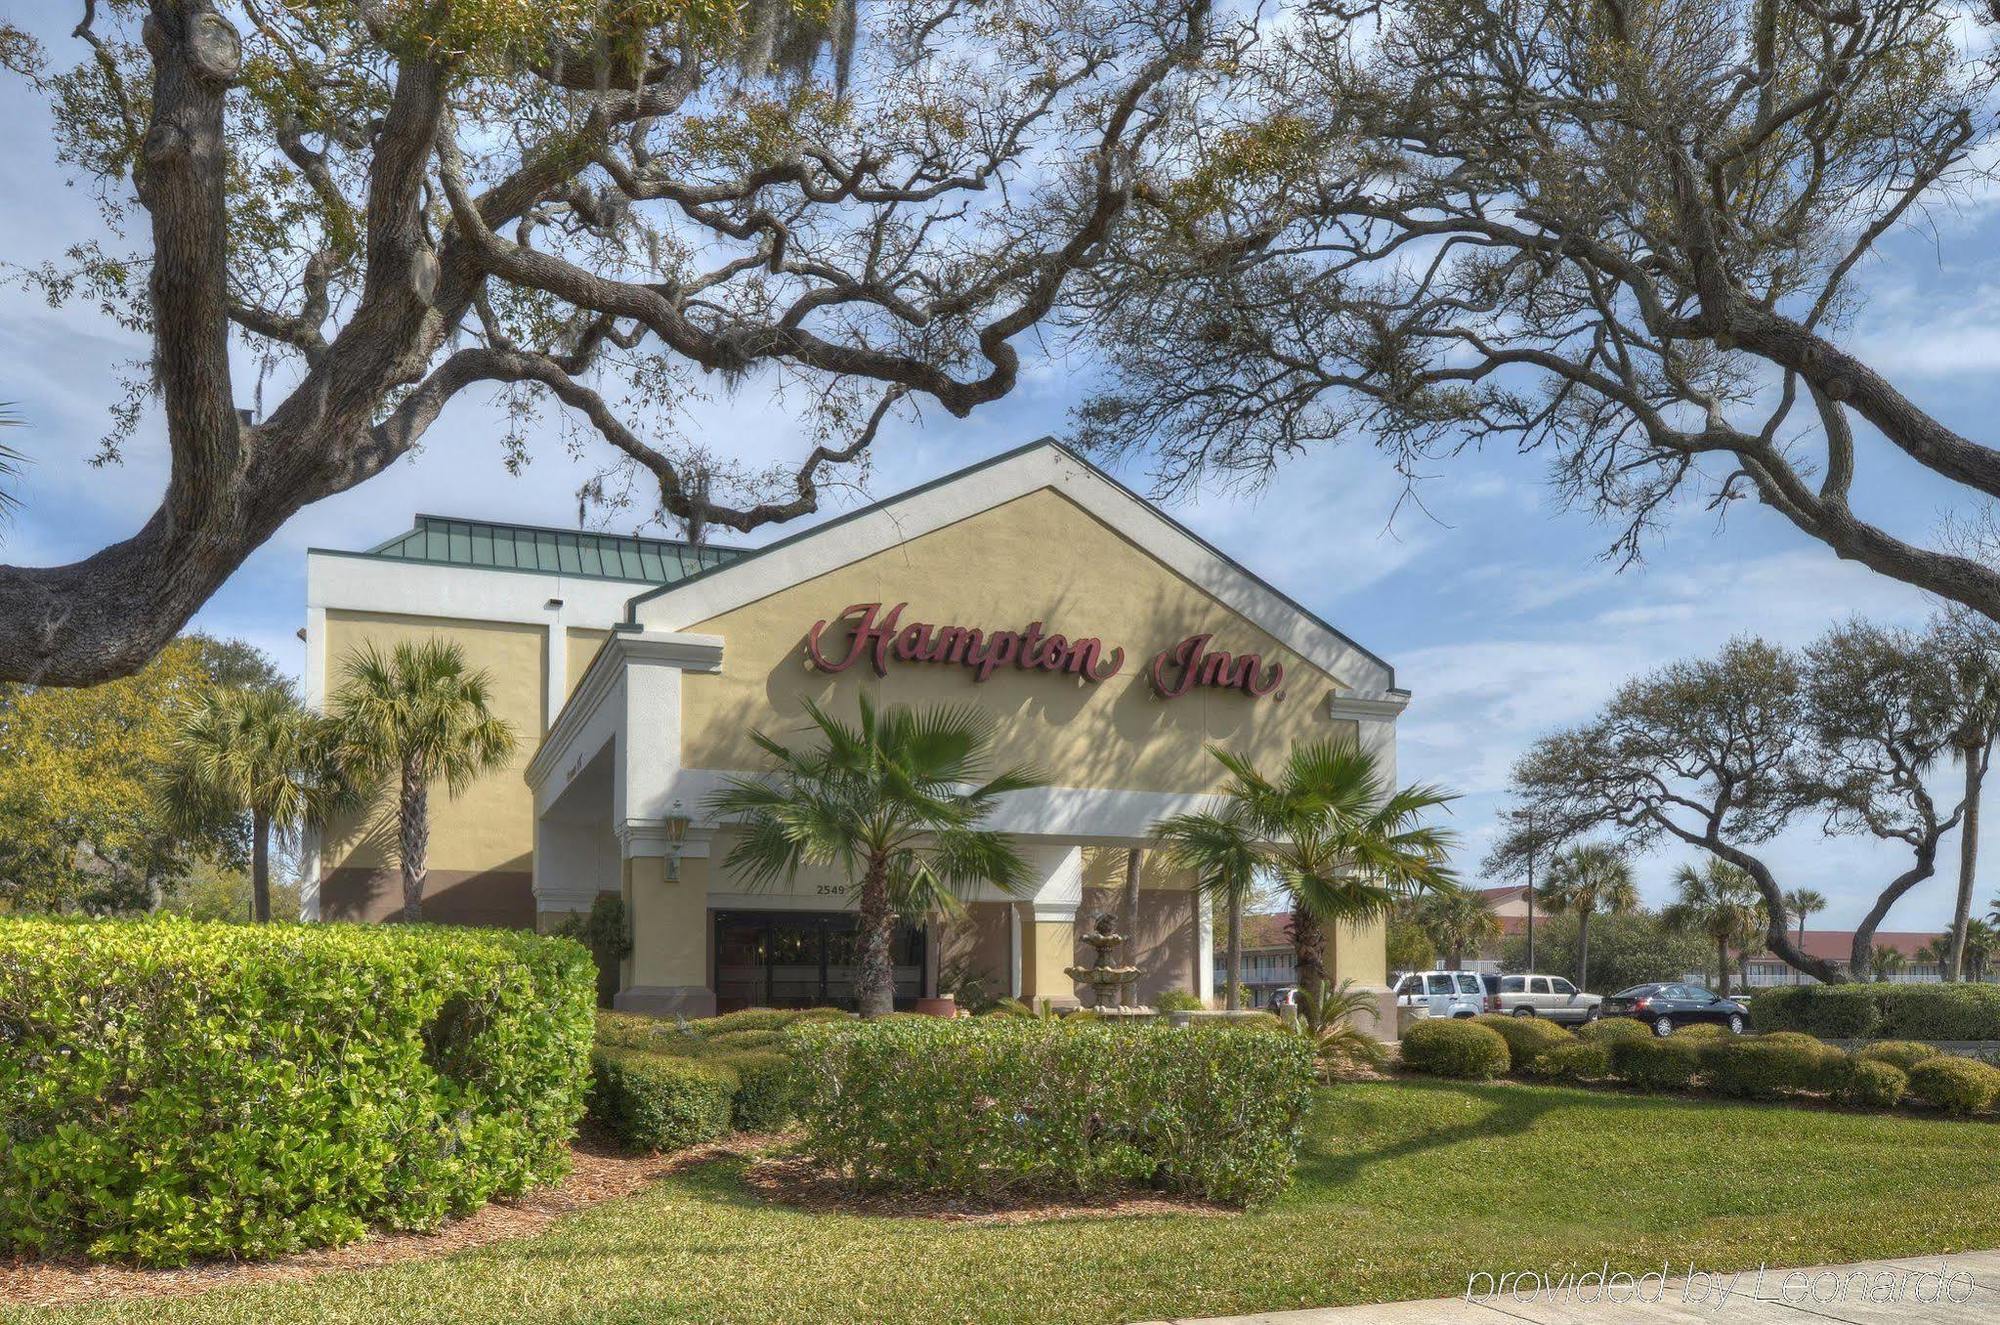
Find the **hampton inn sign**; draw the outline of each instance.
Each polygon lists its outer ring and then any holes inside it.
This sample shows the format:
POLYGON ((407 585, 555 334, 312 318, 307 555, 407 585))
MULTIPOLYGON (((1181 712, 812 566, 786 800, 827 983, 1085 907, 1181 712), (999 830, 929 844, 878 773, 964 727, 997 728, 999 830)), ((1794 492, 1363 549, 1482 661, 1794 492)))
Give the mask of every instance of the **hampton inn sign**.
MULTIPOLYGON (((1002 668, 1069 674, 1095 685, 1120 673, 1126 654, 1122 646, 1105 649, 1099 637, 1071 637, 1044 630, 1044 621, 1031 621, 1020 631, 901 621, 908 603, 897 603, 884 614, 879 601, 850 604, 834 618, 816 621, 806 635, 806 656, 812 668, 829 673, 845 672, 867 657, 878 676, 887 677, 891 659, 902 663, 955 665, 972 669, 974 681, 984 682, 1002 668), (831 628, 848 627, 844 650, 831 657, 821 646, 831 628)), ((1239 690, 1252 697, 1282 700, 1283 664, 1273 660, 1266 668, 1259 654, 1208 650, 1212 635, 1201 632, 1155 654, 1148 672, 1154 689, 1161 699, 1175 699, 1198 687, 1239 690)))
MULTIPOLYGON (((1068 972, 1092 956, 1076 935, 1123 893, 1131 849, 1151 843, 1162 819, 1202 809, 1221 784, 1214 745, 1274 769, 1300 740, 1356 740, 1394 780, 1395 725, 1407 699, 1389 665, 1061 445, 1040 442, 753 549, 427 515, 369 551, 313 551, 308 562, 306 693, 322 704, 355 651, 442 638, 491 678, 492 703, 534 753, 433 802, 425 917, 440 922, 554 927, 612 894, 626 904, 631 948, 618 973, 618 1007, 691 1015, 744 1006, 853 1002, 853 880, 836 864, 807 864, 781 880, 747 878, 729 864, 739 829, 711 813, 714 790, 771 766, 758 734, 800 734, 808 705, 850 715, 863 682, 886 705, 966 705, 991 718, 991 765, 1035 767, 1042 783, 999 798, 987 823, 1015 843, 1028 869, 1017 890, 982 884, 952 917, 904 917, 893 942, 899 1004, 954 986, 1074 1005, 1081 995, 1068 972)), ((1134 997, 1212 990, 1212 914, 1192 875, 1157 851, 1145 854, 1130 961, 1142 971, 1134 997)), ((401 910, 400 873, 370 814, 356 813, 321 832, 301 907, 307 918, 375 920, 401 910)), ((1341 925, 1329 938, 1329 978, 1381 990, 1387 973, 1381 924, 1341 925)))

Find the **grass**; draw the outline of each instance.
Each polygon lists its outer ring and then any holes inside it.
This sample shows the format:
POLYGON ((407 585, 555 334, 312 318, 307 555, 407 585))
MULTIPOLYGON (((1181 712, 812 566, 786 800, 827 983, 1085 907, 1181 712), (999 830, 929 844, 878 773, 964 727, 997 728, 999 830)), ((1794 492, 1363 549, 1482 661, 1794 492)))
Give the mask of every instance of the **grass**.
POLYGON ((1107 1322, 1460 1294, 1474 1271, 1616 1267, 1631 1270, 1796 1265, 2000 1246, 2000 1203, 1962 1198, 2000 1183, 2000 1130, 1993 1122, 1960 1122, 1533 1087, 1396 1082, 1341 1086, 1321 1093, 1296 1183, 1275 1207, 1237 1219, 1174 1217, 988 1227, 812 1215, 763 1206, 744 1192, 732 1163, 694 1169, 642 1194, 568 1217, 536 1239, 489 1245, 437 1260, 172 1300, 8 1314, 8 1321, 281 1322, 801 1322, 1107 1322))

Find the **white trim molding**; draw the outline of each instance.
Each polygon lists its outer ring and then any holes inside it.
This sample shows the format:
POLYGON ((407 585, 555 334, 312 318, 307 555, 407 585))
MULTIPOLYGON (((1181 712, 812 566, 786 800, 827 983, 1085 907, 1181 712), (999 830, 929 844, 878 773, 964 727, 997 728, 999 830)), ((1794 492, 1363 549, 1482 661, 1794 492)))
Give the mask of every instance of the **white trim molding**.
POLYGON ((1327 702, 1328 715, 1335 719, 1366 721, 1395 721, 1409 704, 1410 696, 1407 691, 1395 691, 1371 693, 1348 691, 1331 694, 1327 702))
POLYGON ((1397 695, 1392 668, 1091 465, 1050 440, 977 465, 632 600, 631 621, 653 631, 678 631, 1045 488, 1058 492, 1304 658, 1360 694, 1397 695))

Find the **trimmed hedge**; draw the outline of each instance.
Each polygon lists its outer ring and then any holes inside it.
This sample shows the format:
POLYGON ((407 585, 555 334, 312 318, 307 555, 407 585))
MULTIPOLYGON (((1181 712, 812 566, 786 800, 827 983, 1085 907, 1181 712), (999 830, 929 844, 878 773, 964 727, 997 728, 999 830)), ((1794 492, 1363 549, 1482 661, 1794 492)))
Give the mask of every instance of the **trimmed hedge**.
POLYGON ((417 1230, 563 1175, 587 1084, 596 968, 580 944, 526 933, 415 926, 235 925, 162 920, 0 919, 0 1248, 170 1265, 208 1256, 259 1257, 352 1240, 374 1225, 417 1230))
POLYGON ((1887 1061, 1854 1056, 1842 1056, 1834 1060, 1827 1075, 1826 1085, 1835 1099, 1847 1104, 1877 1108, 1893 1108, 1908 1090, 1909 1077, 1901 1068, 1887 1061))
POLYGON ((1726 1026, 1710 1022, 1698 1022, 1676 1028, 1670 1033, 1674 1036, 1690 1040, 1711 1040, 1732 1035, 1726 1026))
POLYGON ((1910 1094, 1948 1113, 1964 1116, 1990 1108, 2000 1094, 2000 1070, 1979 1061, 1961 1057, 1941 1055, 1918 1063, 1908 1074, 1910 1094))
POLYGON ((1437 1019, 1419 1019, 1404 1032, 1401 1041, 1401 1059, 1404 1066, 1416 1071, 1455 1079, 1488 1080, 1509 1070, 1510 1053, 1507 1041, 1495 1030, 1471 1020, 1437 1019))
POLYGON ((1791 1091, 1828 1089, 1835 1065, 1847 1059, 1842 1051, 1807 1037, 1783 1034, 1743 1037, 1726 1035, 1700 1042, 1699 1061, 1711 1090, 1720 1095, 1742 1098, 1770 1099, 1791 1091))
POLYGON ((1575 1042, 1575 1036, 1563 1027, 1538 1017, 1521 1017, 1493 1014, 1483 1014, 1472 1019, 1474 1023, 1490 1028, 1506 1042, 1508 1047, 1510 1070, 1522 1071, 1541 1054, 1557 1047, 1575 1042))
POLYGON ((733 1105, 741 1080, 733 1069, 715 1061, 603 1046, 592 1054, 593 1079, 589 1099, 590 1120, 625 1148, 633 1150, 675 1150, 724 1136, 731 1130, 733 1105))
POLYGON ((1799 1031, 1828 1039, 2000 1040, 2000 987, 1982 984, 1901 985, 1872 983, 1864 984, 1788 986, 1759 992, 1750 1005, 1755 1029, 1799 1031))
POLYGON ((1649 1031, 1644 1038, 1614 1039, 1609 1046, 1611 1070, 1614 1075, 1641 1089, 1652 1091, 1680 1091, 1689 1089, 1699 1068, 1699 1043, 1688 1039, 1654 1038, 1649 1031))
POLYGON ((1653 1037, 1653 1033, 1648 1025, 1632 1018, 1620 1017, 1604 1017, 1581 1026, 1575 1033, 1580 1040, 1607 1045, 1618 1041, 1653 1037))
POLYGON ((719 1056, 703 1061, 731 1070, 739 1081, 731 1103, 731 1121, 736 1130, 758 1132, 779 1130, 791 1121, 794 1109, 795 1083, 792 1059, 783 1052, 764 1050, 719 1056))
POLYGON ((1574 1039, 1571 1043, 1556 1045, 1529 1062, 1525 1070, 1529 1075, 1550 1080, 1573 1082, 1600 1080, 1611 1075, 1609 1048, 1606 1044, 1574 1039))
POLYGON ((1884 1040, 1868 1044, 1855 1051, 1855 1057, 1893 1065, 1907 1074, 1919 1063, 1938 1056, 1941 1052, 1936 1046, 1914 1041, 1884 1040))
POLYGON ((862 1185, 980 1197, 1023 1188, 1087 1194, 1134 1182, 1248 1206, 1275 1198, 1289 1179, 1315 1079, 1314 1053, 1304 1038, 1216 1027, 1074 1025, 1004 1017, 958 1020, 922 1018, 800 1028, 792 1037, 800 1084, 804 1152, 862 1185))

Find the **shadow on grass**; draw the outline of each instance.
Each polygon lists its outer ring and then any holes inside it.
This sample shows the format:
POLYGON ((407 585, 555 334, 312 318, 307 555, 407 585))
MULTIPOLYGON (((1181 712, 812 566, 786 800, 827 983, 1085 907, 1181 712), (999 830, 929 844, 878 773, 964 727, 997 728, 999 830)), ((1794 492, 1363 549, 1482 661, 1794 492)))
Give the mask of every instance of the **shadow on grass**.
POLYGON ((1355 1181, 1369 1166, 1467 1142, 1494 1140, 1524 1134, 1553 1112, 1604 1113, 1645 1112, 1659 1103, 1640 1097, 1576 1090, 1467 1083, 1427 1079, 1407 1079, 1396 1082, 1396 1089, 1442 1095, 1455 1095, 1490 1107, 1471 1120, 1410 1135, 1377 1148, 1350 1153, 1331 1153, 1310 1147, 1301 1155, 1296 1174, 1304 1185, 1344 1186, 1355 1181))

